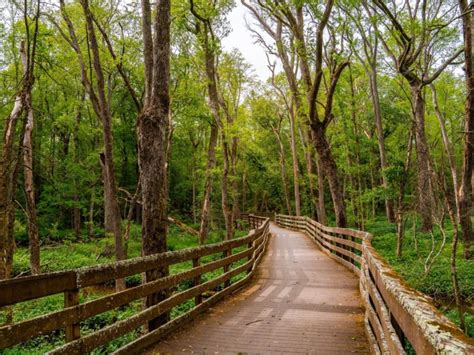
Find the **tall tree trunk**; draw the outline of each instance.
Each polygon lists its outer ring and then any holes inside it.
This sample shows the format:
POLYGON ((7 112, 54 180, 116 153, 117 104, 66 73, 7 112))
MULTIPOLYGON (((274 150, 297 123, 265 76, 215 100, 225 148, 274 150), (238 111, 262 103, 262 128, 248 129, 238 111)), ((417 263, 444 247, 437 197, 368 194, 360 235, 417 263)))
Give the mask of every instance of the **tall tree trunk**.
POLYGON ((232 185, 232 198, 233 204, 232 209, 233 221, 234 225, 240 217, 240 195, 239 182, 237 178, 237 171, 238 149, 239 141, 238 137, 233 137, 232 139, 230 159, 231 164, 232 180, 231 187, 232 185))
POLYGON ((296 116, 294 108, 294 103, 291 107, 289 115, 290 125, 290 141, 292 161, 293 173, 294 190, 295 208, 296 216, 301 216, 301 202, 299 180, 299 167, 298 162, 296 142, 295 129, 295 116, 296 116))
POLYGON ((205 174, 204 193, 201 215, 200 228, 200 244, 204 244, 207 238, 209 230, 209 217, 211 205, 211 198, 213 178, 212 176, 213 172, 212 172, 216 165, 216 161, 215 150, 217 145, 218 137, 218 126, 214 121, 211 126, 209 142, 207 154, 207 162, 205 174))
POLYGON ((208 149, 208 160, 206 170, 203 205, 201 213, 200 238, 200 244, 203 244, 207 238, 209 226, 209 216, 211 203, 212 183, 212 171, 216 164, 215 150, 218 140, 219 126, 221 122, 219 110, 219 99, 216 74, 216 60, 214 50, 211 48, 213 44, 209 43, 210 30, 211 32, 209 21, 204 23, 203 45, 205 54, 205 68, 207 79, 208 94, 209 98, 209 103, 213 120, 211 124, 211 130, 208 149))
POLYGON ((458 187, 458 182, 456 165, 454 153, 453 148, 446 129, 445 119, 439 107, 435 86, 432 83, 430 86, 432 93, 432 99, 434 110, 440 126, 444 148, 447 156, 451 174, 451 178, 453 186, 454 193, 455 207, 454 209, 457 220, 457 223, 459 223, 459 212, 458 187))
POLYGON ((290 200, 288 182, 288 175, 287 171, 286 166, 285 152, 283 143, 281 139, 280 130, 276 128, 273 128, 273 131, 277 140, 279 147, 280 166, 281 172, 282 184, 285 201, 286 209, 286 214, 292 215, 292 210, 290 200))
POLYGON ((432 197, 433 191, 431 182, 430 165, 430 155, 425 130, 425 104, 423 96, 423 86, 419 83, 415 82, 411 82, 410 85, 415 125, 415 131, 416 153, 418 168, 418 190, 419 212, 422 218, 422 228, 424 231, 428 231, 432 229, 432 197))
POLYGON ((334 209, 337 227, 346 227, 347 224, 345 210, 345 206, 343 190, 343 184, 341 184, 336 163, 332 155, 329 144, 325 135, 324 127, 320 124, 312 125, 313 133, 313 142, 316 150, 320 158, 321 167, 327 178, 330 188, 334 209))
POLYGON ((233 209, 232 204, 229 197, 229 176, 230 164, 229 149, 224 127, 221 127, 221 134, 223 157, 223 170, 222 174, 221 197, 221 203, 224 219, 225 227, 226 231, 225 240, 229 240, 233 238, 234 231, 233 220, 233 209))
POLYGON ((298 130, 301 143, 304 149, 306 165, 306 169, 308 178, 309 188, 309 199, 311 200, 312 218, 317 221, 319 221, 318 202, 318 193, 317 189, 315 185, 315 179, 317 175, 316 164, 314 160, 315 154, 313 147, 310 143, 311 141, 311 130, 305 130, 306 136, 303 132, 301 125, 298 125, 298 130))
POLYGON ((26 197, 28 229, 30 260, 30 267, 32 275, 36 275, 40 273, 40 252, 39 237, 37 221, 37 216, 33 172, 33 146, 32 142, 33 138, 34 120, 34 116, 31 97, 31 91, 25 93, 24 99, 25 103, 27 117, 26 120, 25 131, 23 139, 24 180, 25 193, 26 197))
MULTIPOLYGON (((73 227, 75 234, 76 238, 80 238, 81 234, 81 219, 80 198, 78 192, 80 189, 80 187, 75 176, 73 178, 75 189, 73 197, 74 202, 73 213, 73 227)), ((81 95, 80 103, 76 113, 76 118, 73 132, 74 152, 73 156, 73 160, 75 164, 79 164, 79 151, 80 147, 79 132, 81 117, 82 109, 84 104, 85 98, 85 94, 84 91, 81 95)))
MULTIPOLYGON (((382 115, 379 96, 378 87, 377 75, 375 67, 368 71, 372 103, 373 103, 374 117, 376 129, 378 146, 379 150, 380 164, 382 170, 381 174, 382 178, 382 184, 385 190, 389 188, 388 183, 385 171, 388 167, 387 157, 386 156, 385 143, 382 120, 382 115)), ((394 223, 395 219, 394 204, 392 198, 386 198, 385 201, 386 212, 387 218, 390 223, 394 223)))
POLYGON ((465 71, 467 94, 464 123, 463 165, 462 170, 460 186, 458 195, 459 204, 460 224, 462 232, 463 252, 465 258, 468 259, 474 258, 474 235, 472 225, 472 192, 473 176, 474 154, 474 42, 474 13, 472 12, 473 6, 472 4, 468 6, 467 0, 458 0, 462 14, 464 42, 465 66, 465 71))
POLYGON ((22 97, 20 92, 15 99, 14 106, 6 122, 4 134, 2 153, 0 163, 0 280, 11 277, 14 243, 14 239, 12 231, 10 227, 12 217, 14 217, 14 208, 13 204, 14 196, 13 192, 16 184, 15 173, 15 166, 16 166, 14 150, 14 143, 16 132, 16 128, 18 120, 23 111, 22 97))
MULTIPOLYGON (((169 91, 170 69, 170 0, 158 0, 156 4, 156 17, 154 23, 155 38, 152 38, 151 21, 151 10, 149 0, 142 0, 142 8, 145 73, 146 90, 144 106, 138 118, 139 159, 140 179, 142 191, 142 255, 150 255, 167 251, 167 232, 168 218, 167 214, 168 202, 168 188, 167 155, 170 105, 169 91)), ((169 274, 168 267, 161 267, 146 272, 146 282, 150 282, 169 274)), ((147 297, 146 306, 150 307, 164 300, 168 294, 168 290, 164 290, 147 297)), ((149 322, 148 326, 149 330, 155 329, 168 321, 170 315, 166 313, 149 322)))

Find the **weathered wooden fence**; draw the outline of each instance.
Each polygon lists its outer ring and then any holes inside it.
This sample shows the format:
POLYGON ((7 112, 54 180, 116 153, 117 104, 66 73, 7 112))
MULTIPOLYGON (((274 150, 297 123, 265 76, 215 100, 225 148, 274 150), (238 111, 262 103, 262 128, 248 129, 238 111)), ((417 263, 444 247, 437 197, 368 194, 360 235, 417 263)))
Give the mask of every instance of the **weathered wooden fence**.
POLYGON ((250 215, 248 220, 254 228, 247 236, 214 244, 131 259, 110 264, 0 281, 0 308, 60 293, 64 294, 64 309, 19 322, 0 326, 0 349, 8 348, 38 336, 45 335, 60 329, 65 329, 65 344, 49 353, 52 354, 83 354, 138 329, 149 321, 194 298, 195 306, 191 309, 157 329, 145 334, 116 351, 117 355, 134 353, 154 343, 177 326, 194 317, 225 296, 240 288, 251 277, 265 250, 269 235, 269 219, 250 215), (171 293, 170 297, 127 318, 116 322, 90 334, 81 337, 80 328, 81 322, 100 314, 131 303, 163 290, 169 290, 186 280, 192 280, 192 287, 180 292, 171 293), (168 266, 184 262, 192 262, 192 267, 187 270, 95 299, 84 303, 80 303, 79 294, 84 288, 152 270, 158 267, 168 266), (201 279, 203 275, 222 268, 223 273, 206 282, 201 279), (211 262, 201 263, 202 257, 214 255, 211 262), (206 299, 202 297, 203 293, 212 290, 216 292, 206 299), (238 274, 244 277, 238 279, 238 274))
POLYGON ((360 277, 360 289, 365 308, 365 322, 366 332, 375 354, 405 354, 407 340, 418 354, 474 354, 474 342, 434 306, 431 299, 425 295, 407 286, 374 249, 371 244, 372 234, 344 228, 327 227, 307 217, 276 215, 276 223, 283 227, 303 232, 308 236, 329 256, 346 266, 360 277))

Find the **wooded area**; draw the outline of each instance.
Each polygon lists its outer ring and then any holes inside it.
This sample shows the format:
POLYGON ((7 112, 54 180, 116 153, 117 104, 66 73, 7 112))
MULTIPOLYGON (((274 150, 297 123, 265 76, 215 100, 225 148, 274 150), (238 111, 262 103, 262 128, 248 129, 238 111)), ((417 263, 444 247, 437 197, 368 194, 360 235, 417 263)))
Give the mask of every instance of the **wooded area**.
MULTIPOLYGON (((266 212, 310 217, 324 225, 356 228, 374 233, 374 246, 415 287, 448 304, 446 313, 455 308, 453 318, 467 334, 474 335, 474 233, 472 225, 474 218, 474 5, 466 0, 369 0, 212 0, 165 0, 133 2, 121 0, 9 0, 0 4, 0 126, 3 132, 0 161, 0 280, 53 270, 41 258, 56 245, 76 246, 106 240, 111 243, 97 253, 96 262, 104 255, 117 261, 169 251, 170 228, 180 228, 179 239, 195 235, 200 246, 218 240, 231 240, 247 227, 240 212, 266 212), (243 10, 255 43, 266 52, 267 80, 261 80, 239 49, 224 50, 223 42, 231 30, 230 14, 237 6, 243 10)), ((168 276, 169 266, 146 271, 144 283, 168 276)), ((147 296, 146 306, 151 307, 169 297, 169 289, 147 296)), ((165 313, 148 323, 149 331, 168 321, 171 314, 165 313)), ((114 285, 117 291, 125 290, 128 280, 118 278, 114 285)), ((4 321, 12 322, 12 309, 5 309, 4 321)))

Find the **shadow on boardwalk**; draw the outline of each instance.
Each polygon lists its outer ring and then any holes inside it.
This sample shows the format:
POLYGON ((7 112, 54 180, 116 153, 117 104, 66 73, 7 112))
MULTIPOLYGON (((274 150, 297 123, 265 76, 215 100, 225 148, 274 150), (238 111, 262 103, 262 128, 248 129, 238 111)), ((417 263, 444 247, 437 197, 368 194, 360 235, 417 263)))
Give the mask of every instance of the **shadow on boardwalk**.
POLYGON ((166 353, 258 353, 301 353, 324 354, 369 353, 368 346, 364 330, 363 311, 358 289, 358 278, 345 268, 322 253, 312 241, 301 233, 286 230, 272 224, 271 229, 273 236, 270 241, 268 250, 253 281, 245 289, 230 297, 165 339, 148 351, 149 354, 166 353))

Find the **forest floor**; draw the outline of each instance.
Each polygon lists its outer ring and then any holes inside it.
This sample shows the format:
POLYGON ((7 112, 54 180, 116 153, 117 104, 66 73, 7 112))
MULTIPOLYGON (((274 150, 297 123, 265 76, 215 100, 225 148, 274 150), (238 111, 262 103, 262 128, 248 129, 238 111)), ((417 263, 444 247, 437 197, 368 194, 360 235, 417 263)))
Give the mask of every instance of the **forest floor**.
MULTIPOLYGON (((394 224, 387 223, 386 219, 380 218, 367 224, 365 229, 375 235, 372 244, 391 266, 414 288, 434 298, 437 305, 452 321, 459 325, 459 316, 454 299, 454 293, 451 279, 450 264, 452 226, 446 222, 445 228, 447 237, 444 246, 440 252, 442 241, 442 235, 436 226, 432 237, 429 233, 421 233, 418 227, 416 233, 413 233, 413 220, 407 221, 402 256, 397 259, 396 252, 396 228, 394 224), (434 261, 430 270, 425 273, 425 264, 433 246, 434 241, 435 254, 440 253, 434 261)), ((462 244, 459 240, 457 255, 457 268, 461 294, 463 301, 468 335, 474 338, 474 260, 466 260, 462 258, 462 244)))
MULTIPOLYGON (((100 232, 98 237, 77 241, 71 240, 60 243, 49 241, 42 246, 41 253, 42 272, 49 272, 72 269, 114 261, 114 254, 106 251, 112 251, 113 237, 106 237, 100 232)), ((17 304, 13 308, 13 321, 17 322, 59 310, 64 307, 64 298, 62 294, 59 294, 17 304)), ((138 300, 124 307, 100 314, 81 323, 81 335, 86 335, 122 319, 128 318, 142 309, 142 302, 138 300)), ((0 354, 42 354, 64 344, 64 330, 54 332, 49 335, 35 338, 25 343, 6 350, 0 350, 0 354)), ((170 251, 193 247, 198 245, 198 237, 183 233, 174 226, 170 226, 168 237, 168 247, 170 251)), ((29 255, 28 248, 22 246, 17 249, 14 259, 14 276, 24 275, 28 273, 29 267, 29 255)), ((80 298, 82 303, 98 298, 114 291, 114 284, 110 283, 96 287, 91 287, 81 290, 80 298)), ((141 252, 140 229, 139 225, 132 225, 128 247, 128 258, 139 257, 141 252)), ((112 352, 137 337, 138 330, 115 340, 105 346, 96 349, 92 354, 103 354, 112 352)), ((171 310, 171 317, 175 318, 194 306, 194 301, 190 300, 171 310)), ((172 265, 169 273, 176 273, 192 268, 191 262, 172 265)), ((215 231, 210 233, 207 243, 215 243, 224 239, 224 231, 215 231)), ((128 287, 136 286, 141 282, 140 274, 125 278, 128 287)), ((204 280, 216 278, 223 270, 217 270, 202 276, 204 280)), ((182 282, 175 291, 181 291, 191 286, 192 282, 182 282)), ((6 312, 0 312, 0 326, 6 322, 6 312)), ((236 230, 236 237, 247 235, 247 230, 241 231, 236 230)), ((204 262, 212 261, 216 255, 202 258, 204 262)))

